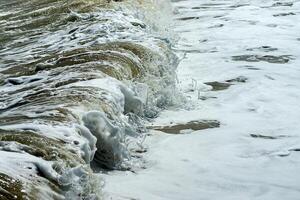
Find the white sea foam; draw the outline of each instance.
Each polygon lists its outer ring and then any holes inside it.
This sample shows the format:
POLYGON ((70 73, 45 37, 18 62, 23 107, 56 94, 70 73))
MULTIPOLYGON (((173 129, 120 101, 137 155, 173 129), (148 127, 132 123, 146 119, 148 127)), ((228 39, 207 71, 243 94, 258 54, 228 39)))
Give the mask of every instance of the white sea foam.
POLYGON ((174 49, 184 58, 178 68, 178 86, 191 101, 187 101, 188 110, 183 109, 169 110, 162 113, 150 126, 168 126, 206 119, 215 119, 221 122, 221 128, 194 131, 189 134, 167 135, 159 131, 152 131, 152 136, 147 138, 146 143, 149 147, 146 155, 147 169, 133 173, 121 173, 117 172, 106 175, 107 184, 106 189, 108 198, 119 199, 168 200, 183 200, 247 199, 278 200, 285 199, 298 200, 300 195, 299 185, 300 181, 299 172, 300 157, 299 150, 300 139, 299 112, 300 87, 299 76, 299 22, 299 1, 293 0, 288 1, 258 0, 227 1, 219 0, 215 1, 203 0, 172 0, 177 11, 175 17, 176 24, 174 28, 181 38, 174 49), (204 83, 217 81, 223 83, 241 76, 247 77, 247 82, 233 82, 227 90, 212 91, 213 87, 204 83), (276 58, 283 55, 290 55, 288 62, 278 59, 276 64, 276 58), (273 59, 256 59, 262 56, 273 59), (244 55, 250 55, 250 60, 245 59, 244 55))
MULTIPOLYGON (((146 130, 143 124, 146 117, 153 117, 166 106, 174 104, 175 82, 175 71, 177 64, 177 58, 171 51, 171 34, 169 30, 171 9, 168 1, 135 1, 113 2, 109 4, 105 1, 67 1, 63 3, 59 1, 49 2, 24 1, 17 4, 16 12, 5 11, 0 14, 0 42, 0 99, 1 135, 0 156, 6 159, 0 162, 0 172, 19 180, 20 179, 30 197, 40 199, 51 199, 51 196, 60 199, 74 199, 78 198, 93 199, 100 198, 101 177, 97 182, 91 172, 89 165, 92 159, 109 169, 129 169, 143 166, 137 152, 143 149, 142 143, 145 137, 142 132, 146 130), (49 158, 43 148, 49 148, 52 154, 49 158), (33 138, 28 141, 17 140, 23 137, 33 138), (29 193, 37 188, 37 194, 29 193), (40 139, 44 140, 40 144, 36 142, 40 139), (40 187, 34 183, 41 181, 40 187), (3 138, 6 136, 13 139, 3 138)), ((10 9, 14 2, 0 2, 0 10, 10 9)))

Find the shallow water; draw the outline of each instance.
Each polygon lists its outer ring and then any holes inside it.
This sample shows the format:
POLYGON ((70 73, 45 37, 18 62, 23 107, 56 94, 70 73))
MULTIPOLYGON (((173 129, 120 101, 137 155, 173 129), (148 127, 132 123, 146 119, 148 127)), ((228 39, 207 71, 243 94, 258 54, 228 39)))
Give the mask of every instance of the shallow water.
POLYGON ((177 58, 171 51, 172 38, 165 37, 168 29, 163 19, 167 18, 168 4, 154 1, 145 1, 67 0, 1 0, 0 5, 0 153, 2 159, 0 165, 1 179, 12 185, 8 180, 19 180, 17 191, 0 190, 0 197, 8 199, 15 194, 18 199, 101 199, 102 180, 92 173, 90 166, 92 160, 102 168, 124 170, 140 166, 139 162, 132 154, 142 148, 140 142, 144 137, 144 120, 155 117, 161 109, 174 103, 175 87, 175 69, 177 65, 177 58), (154 24, 156 18, 162 10, 166 10, 160 24, 154 24))
POLYGON ((163 132, 165 133, 174 134, 188 133, 192 131, 205 130, 203 129, 215 128, 220 127, 220 123, 218 121, 214 120, 204 120, 200 121, 191 121, 184 124, 175 124, 171 123, 170 125, 160 126, 150 126, 147 128, 163 132))
POLYGON ((153 131, 147 141, 148 151, 145 155, 148 169, 134 173, 112 173, 106 176, 107 182, 106 191, 115 199, 171 200, 220 199, 279 199, 298 199, 300 194, 300 179, 298 171, 300 164, 300 154, 292 149, 298 149, 300 144, 299 125, 300 112, 299 101, 300 97, 299 40, 300 2, 295 0, 281 1, 266 0, 262 1, 251 0, 234 1, 218 0, 214 1, 196 0, 172 0, 175 11, 175 29, 181 39, 174 49, 182 59, 177 71, 179 83, 178 87, 190 101, 184 104, 188 109, 174 109, 163 112, 150 126, 168 126, 172 124, 185 124, 191 121, 200 121, 204 119, 217 120, 221 123, 220 128, 195 131, 189 131, 190 134, 169 135, 159 131, 153 131), (242 76, 244 81, 230 81, 230 87, 225 86, 220 90, 216 90, 216 86, 242 76))
POLYGON ((168 8, 162 7, 163 1, 140 1, 110 2, 98 0, 80 1, 0 1, 0 99, 0 178, 4 184, 0 193, 1 197, 10 198, 13 192, 21 199, 64 199, 91 198, 160 200, 231 199, 298 199, 300 193, 299 184, 300 146, 299 126, 300 110, 298 104, 300 98, 299 65, 299 15, 300 3, 295 0, 280 2, 273 0, 209 1, 201 0, 173 0, 174 12, 174 29, 180 39, 175 46, 172 42, 172 34, 166 30, 168 8), (179 97, 174 98, 175 70, 178 61, 171 51, 176 52, 181 61, 177 73, 177 87, 185 97, 184 105, 171 108, 179 97), (145 119, 150 120, 146 126, 163 130, 166 126, 168 133, 186 133, 171 135, 158 130, 150 131, 145 139, 145 119), (193 130, 193 122, 205 121, 215 124, 214 129, 203 129, 200 122, 193 130), (99 174, 92 173, 89 164, 94 157, 95 164, 99 174), (164 15, 157 15, 158 7, 162 8, 164 15), (107 181, 102 193, 103 177, 107 181), (17 190, 13 191, 7 189, 13 187, 17 190))

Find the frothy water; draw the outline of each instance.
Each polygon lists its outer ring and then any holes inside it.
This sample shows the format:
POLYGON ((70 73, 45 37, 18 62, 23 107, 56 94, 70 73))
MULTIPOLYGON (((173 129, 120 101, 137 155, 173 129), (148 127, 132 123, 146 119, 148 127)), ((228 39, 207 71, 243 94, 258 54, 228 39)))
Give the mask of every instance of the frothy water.
POLYGON ((174 200, 259 199, 264 200, 299 199, 300 193, 299 187, 300 181, 299 173, 300 161, 299 147, 300 141, 299 126, 300 110, 299 104, 300 94, 299 67, 300 62, 299 41, 299 17, 300 1, 294 0, 281 1, 275 0, 172 0, 176 12, 174 29, 181 38, 174 48, 184 57, 177 70, 178 80, 178 87, 188 99, 186 105, 193 104, 193 108, 188 110, 180 109, 166 110, 149 125, 155 129, 144 143, 150 147, 145 157, 148 169, 134 173, 122 173, 112 172, 106 176, 106 185, 105 189, 112 199, 174 200), (220 124, 219 128, 201 129, 203 120, 214 120, 215 124, 220 124))
POLYGON ((100 199, 102 181, 94 177, 89 165, 93 159, 99 167, 110 169, 128 169, 139 166, 139 162, 133 159, 133 153, 142 147, 139 142, 144 136, 145 128, 142 123, 146 119, 156 117, 160 110, 175 103, 175 70, 178 60, 171 50, 172 39, 168 37, 168 13, 171 14, 168 1, 146 1, 66 0, 5 0, 0 2, 0 137, 0 173, 1 185, 0 197, 4 199, 100 199), (156 23, 159 17, 160 24, 156 23))

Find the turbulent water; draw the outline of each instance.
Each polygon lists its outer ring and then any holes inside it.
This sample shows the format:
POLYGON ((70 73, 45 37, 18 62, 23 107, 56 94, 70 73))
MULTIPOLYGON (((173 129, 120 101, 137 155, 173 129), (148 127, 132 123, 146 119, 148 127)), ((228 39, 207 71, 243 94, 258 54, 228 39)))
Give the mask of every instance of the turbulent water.
POLYGON ((300 1, 293 0, 172 0, 173 14, 170 2, 162 0, 0 0, 0 200, 19 199, 112 199, 117 200, 140 199, 144 200, 257 199, 265 200, 284 199, 298 200, 300 195, 299 183, 300 151, 299 121, 300 115, 299 46, 300 36, 299 15, 300 1), (175 22, 170 28, 174 29, 175 35, 169 30, 170 18, 175 22), (184 106, 171 106, 178 102, 182 104, 181 99, 185 101, 184 106), (148 128, 155 129, 146 133, 148 128))
POLYGON ((106 191, 112 194, 113 199, 170 200, 287 200, 300 200, 300 178, 299 174, 300 164, 300 108, 299 104, 300 94, 300 34, 300 0, 172 0, 175 9, 174 28, 180 38, 175 50, 184 58, 177 68, 178 86, 189 100, 185 105, 192 105, 190 110, 177 109, 164 111, 151 125, 160 131, 149 132, 153 136, 147 138, 145 145, 149 145, 149 150, 144 157, 148 164, 148 169, 134 173, 122 173, 112 172, 106 176, 106 191), (204 120, 216 120, 220 122, 219 128, 196 131, 195 123, 204 120))
POLYGON ((103 169, 119 169, 124 170, 140 166, 139 161, 134 160, 138 153, 143 151, 141 143, 145 133, 144 120, 156 117, 159 111, 165 107, 174 103, 176 58, 170 49, 171 43, 166 26, 169 9, 167 2, 153 1, 67 0, 0 0, 0 174, 0 199, 100 199, 102 181, 94 177, 90 167, 91 160, 103 169), (158 18, 161 23, 157 23, 158 18))

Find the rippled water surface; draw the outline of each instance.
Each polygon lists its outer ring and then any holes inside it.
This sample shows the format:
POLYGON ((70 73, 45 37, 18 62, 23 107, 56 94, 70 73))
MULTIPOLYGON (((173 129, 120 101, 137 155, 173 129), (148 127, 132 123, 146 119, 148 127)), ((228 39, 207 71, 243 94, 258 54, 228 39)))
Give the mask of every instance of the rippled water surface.
POLYGON ((174 48, 182 60, 177 71, 179 83, 178 87, 189 100, 185 105, 190 110, 176 109, 163 112, 151 126, 164 128, 178 133, 177 127, 186 127, 179 132, 183 134, 170 135, 157 131, 152 131, 152 137, 148 138, 149 152, 145 155, 149 164, 147 169, 141 172, 121 174, 117 173, 107 176, 107 190, 117 199, 170 200, 177 200, 254 199, 289 199, 298 200, 300 193, 300 179, 298 171, 300 164, 299 144, 300 140, 298 120, 300 116, 299 102, 300 96, 299 40, 300 2, 293 0, 280 1, 272 0, 217 0, 213 1, 203 0, 173 0, 175 24, 174 28, 180 38, 179 42, 174 48), (220 122, 220 128, 194 131, 191 121, 216 120, 220 122))
POLYGON ((300 193, 299 183, 300 149, 299 123, 300 75, 299 61, 300 3, 295 0, 172 0, 173 18, 171 14, 169 2, 161 0, 146 1, 62 0, 0 0, 0 197, 4 199, 140 199, 144 200, 271 199, 299 199, 300 193), (93 174, 90 165, 91 161, 94 170, 93 174), (107 181, 103 187, 103 178, 107 181), (152 130, 146 134, 147 128, 152 130))
POLYGON ((98 199, 101 195, 102 180, 93 174, 89 165, 92 160, 102 169, 110 169, 126 170, 141 166, 140 161, 136 161, 136 153, 141 151, 145 129, 143 121, 157 116, 160 110, 174 103, 172 97, 175 91, 175 69, 177 65, 177 57, 171 52, 171 38, 166 37, 167 29, 163 22, 168 9, 167 4, 151 1, 61 0, 1 0, 0 5, 0 144, 1 155, 0 168, 1 189, 0 194, 1 199, 98 199), (160 24, 154 23, 160 12, 159 7, 166 10, 160 24))

